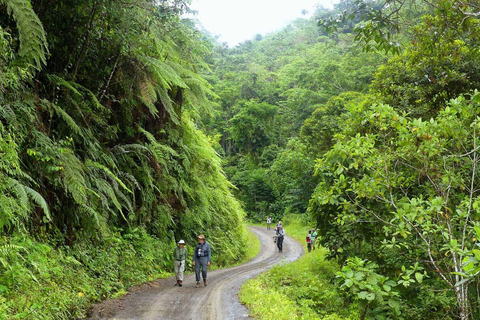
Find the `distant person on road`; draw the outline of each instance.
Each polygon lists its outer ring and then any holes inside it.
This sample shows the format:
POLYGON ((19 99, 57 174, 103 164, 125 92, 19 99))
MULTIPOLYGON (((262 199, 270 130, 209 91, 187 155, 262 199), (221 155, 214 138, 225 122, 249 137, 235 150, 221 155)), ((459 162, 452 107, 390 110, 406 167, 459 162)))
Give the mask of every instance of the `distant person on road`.
POLYGON ((312 232, 313 231, 309 230, 307 235, 306 238, 308 252, 311 252, 312 248, 312 232))
POLYGON ((182 287, 185 267, 185 262, 187 254, 187 249, 185 248, 185 244, 184 240, 180 240, 177 244, 178 244, 174 251, 174 263, 176 280, 177 280, 175 285, 181 287, 182 287))
POLYGON ((313 250, 315 250, 315 241, 318 235, 316 231, 316 229, 314 229, 311 237, 311 241, 313 250))
POLYGON ((200 287, 200 269, 202 269, 201 274, 203 279, 204 285, 207 286, 207 267, 210 266, 211 260, 211 251, 210 244, 205 241, 205 236, 201 234, 198 237, 198 242, 195 248, 193 259, 193 266, 195 266, 196 288, 200 287))
POLYGON ((282 226, 279 226, 276 233, 277 237, 277 246, 279 250, 279 252, 282 252, 283 248, 283 242, 285 234, 286 234, 285 231, 282 226))
POLYGON ((282 223, 283 222, 279 221, 276 226, 275 228, 277 228, 275 230, 277 234, 279 229, 281 226, 282 228, 282 223))
POLYGON ((267 224, 267 230, 268 230, 272 229, 270 228, 271 222, 272 220, 270 216, 268 217, 267 218, 267 222, 266 220, 267 224))

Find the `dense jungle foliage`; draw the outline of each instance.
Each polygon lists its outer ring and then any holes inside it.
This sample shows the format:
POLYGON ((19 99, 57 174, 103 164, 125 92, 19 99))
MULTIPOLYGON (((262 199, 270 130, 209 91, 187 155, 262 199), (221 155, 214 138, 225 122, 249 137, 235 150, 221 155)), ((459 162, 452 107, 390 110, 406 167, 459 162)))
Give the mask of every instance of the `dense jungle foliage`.
POLYGON ((235 263, 243 258, 246 236, 242 208, 231 192, 232 186, 225 176, 213 140, 197 129, 194 120, 211 111, 212 105, 207 98, 212 88, 198 73, 208 67, 203 58, 208 49, 191 22, 180 18, 188 9, 186 1, 111 0, 81 0, 55 1, 6 0, 0 3, 0 319, 74 319, 83 317, 90 303, 123 291, 127 287, 171 272, 173 264, 171 255, 176 242, 181 238, 192 244, 199 233, 204 233, 215 251, 213 264, 220 266, 235 263))
POLYGON ((189 10, 187 0, 89 0, 83 1, 1 0, 0 9, 0 313, 2 319, 72 319, 84 316, 90 302, 121 293, 128 286, 167 274, 171 269, 171 250, 180 237, 191 243, 199 232, 205 233, 214 249, 217 267, 241 261, 247 240, 243 218, 261 221, 271 215, 275 221, 287 216, 316 224, 328 259, 318 252, 303 259, 297 267, 277 268, 249 288, 252 295, 271 299, 289 296, 289 319, 479 319, 480 223, 478 168, 480 93, 479 3, 454 0, 422 1, 388 0, 371 1, 342 0, 331 10, 318 8, 311 18, 298 19, 284 29, 230 48, 201 32, 183 14, 189 10), (257 296, 259 287, 270 293, 257 296))
MULTIPOLYGON (((202 122, 206 131, 219 137, 227 175, 238 188, 235 192, 244 205, 248 216, 259 221, 270 215, 277 220, 287 214, 304 215, 316 223, 321 236, 319 241, 340 269, 333 278, 342 301, 336 308, 356 306, 358 319, 479 319, 480 227, 478 161, 479 102, 479 26, 480 5, 476 2, 450 1, 366 1, 344 0, 330 10, 319 8, 311 19, 298 19, 282 30, 266 36, 258 36, 234 48, 217 45, 212 58, 213 71, 205 76, 213 87, 219 107, 214 118, 202 122)), ((290 303, 297 308, 285 318, 343 319, 340 313, 324 314, 332 308, 332 301, 324 301, 314 293, 320 286, 306 283, 312 291, 311 297, 284 294, 290 286, 305 283, 301 276, 322 277, 320 268, 299 263, 299 273, 292 275, 289 269, 266 276, 260 287, 290 303), (283 283, 277 289, 273 282, 283 283)), ((268 312, 260 307, 274 304, 273 300, 261 302, 261 294, 245 299, 259 304, 258 316, 268 318, 268 312)))

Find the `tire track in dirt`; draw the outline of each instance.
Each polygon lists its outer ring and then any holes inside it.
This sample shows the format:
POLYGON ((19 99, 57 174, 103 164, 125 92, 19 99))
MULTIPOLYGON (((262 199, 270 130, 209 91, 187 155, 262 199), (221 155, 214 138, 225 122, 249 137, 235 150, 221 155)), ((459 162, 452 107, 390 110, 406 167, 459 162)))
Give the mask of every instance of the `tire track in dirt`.
POLYGON ((259 239, 261 244, 261 249, 259 254, 248 262, 232 268, 208 271, 208 287, 195 288, 195 274, 189 274, 184 276, 184 286, 180 288, 173 285, 176 281, 174 277, 156 280, 134 288, 126 295, 116 299, 108 300, 93 306, 89 320, 194 320, 236 320, 249 318, 247 308, 239 302, 237 294, 241 285, 247 280, 254 277, 280 263, 290 262, 299 258, 304 252, 302 245, 287 235, 284 242, 283 252, 279 253, 272 239, 274 230, 267 231, 265 227, 249 227, 259 239))

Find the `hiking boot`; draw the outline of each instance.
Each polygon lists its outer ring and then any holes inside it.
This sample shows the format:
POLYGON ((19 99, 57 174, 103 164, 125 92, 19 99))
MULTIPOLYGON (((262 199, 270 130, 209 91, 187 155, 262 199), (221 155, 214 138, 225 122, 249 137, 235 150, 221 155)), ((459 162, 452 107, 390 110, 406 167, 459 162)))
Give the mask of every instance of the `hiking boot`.
POLYGON ((182 287, 183 283, 182 285, 182 281, 178 281, 178 286, 181 287, 182 287))
POLYGON ((197 282, 195 286, 195 288, 199 288, 200 286, 200 282, 197 282))
POLYGON ((205 286, 207 286, 207 279, 203 279, 204 285, 205 286))
POLYGON ((176 281, 175 286, 179 286, 179 281, 177 279, 177 283, 176 281))

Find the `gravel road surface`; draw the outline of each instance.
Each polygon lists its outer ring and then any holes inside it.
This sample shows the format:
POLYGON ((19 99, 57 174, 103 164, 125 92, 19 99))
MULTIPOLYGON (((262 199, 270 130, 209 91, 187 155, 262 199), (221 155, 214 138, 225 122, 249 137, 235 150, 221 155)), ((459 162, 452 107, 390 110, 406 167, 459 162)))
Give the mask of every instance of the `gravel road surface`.
POLYGON ((247 263, 231 268, 208 271, 208 287, 195 288, 195 274, 185 274, 183 287, 174 286, 176 281, 174 277, 165 279, 159 279, 131 289, 129 293, 119 298, 105 301, 93 306, 91 310, 89 320, 193 320, 226 320, 249 319, 248 310, 239 302, 237 294, 241 285, 247 280, 254 277, 280 263, 290 262, 299 258, 304 252, 302 245, 287 235, 284 242, 283 252, 279 253, 272 239, 274 230, 267 231, 265 227, 249 227, 261 241, 261 249, 259 254, 247 263))

